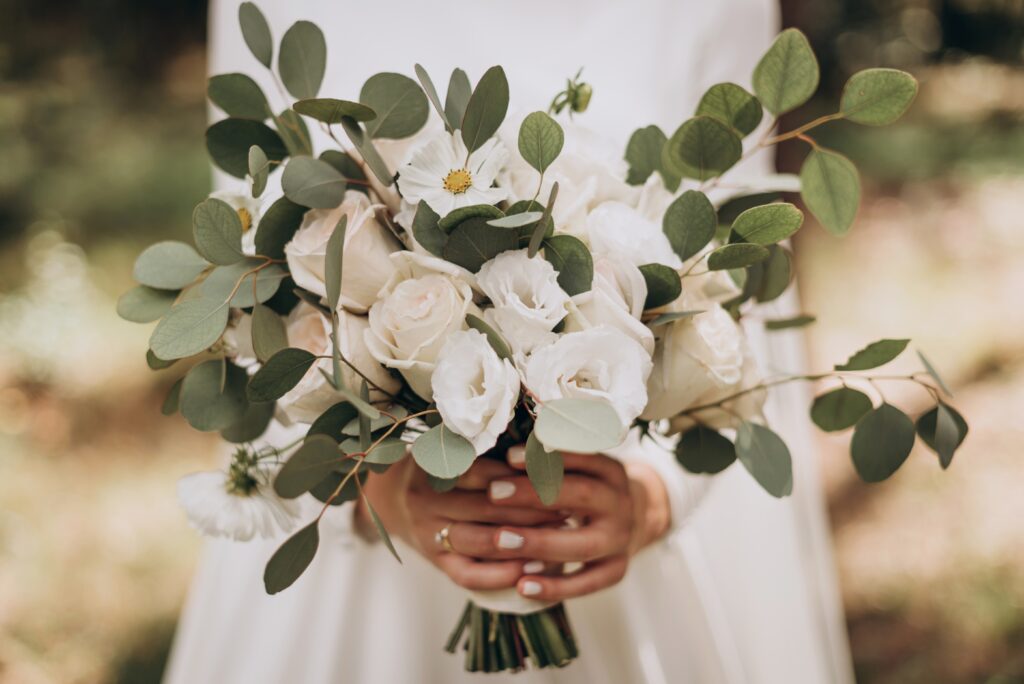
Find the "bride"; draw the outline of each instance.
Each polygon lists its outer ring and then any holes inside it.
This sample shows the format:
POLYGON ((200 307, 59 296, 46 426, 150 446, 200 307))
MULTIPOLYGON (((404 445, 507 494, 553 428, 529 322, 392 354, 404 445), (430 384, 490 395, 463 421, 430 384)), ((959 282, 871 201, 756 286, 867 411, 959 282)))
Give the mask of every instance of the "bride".
MULTIPOLYGON (((183 613, 165 678, 168 684, 379 682, 455 682, 477 678, 441 648, 464 605, 465 589, 508 588, 541 599, 573 598, 568 605, 582 654, 569 668, 490 676, 491 681, 612 683, 739 682, 846 683, 852 678, 813 449, 802 422, 788 407, 806 405, 791 386, 774 393, 765 414, 792 447, 796 482, 793 498, 773 500, 736 466, 712 479, 685 474, 665 453, 635 445, 617 460, 606 457, 566 458, 567 477, 560 502, 567 510, 587 509, 588 524, 578 531, 532 526, 546 521, 515 463, 480 462, 451 494, 434 494, 411 470, 397 467, 369 482, 370 496, 398 542, 403 566, 366 532, 365 512, 346 505, 332 509, 322 523, 320 553, 293 587, 275 597, 264 594, 262 568, 281 540, 208 543, 183 613), (557 578, 538 574, 537 562, 588 560, 582 572, 557 578), (448 546, 441 548, 433 538, 443 528, 448 546)), ((345 6, 328 0, 261 4, 277 40, 295 20, 310 19, 326 32, 329 60, 323 95, 354 99, 363 81, 377 70, 410 73, 416 61, 438 76, 461 66, 475 79, 494 63, 506 68, 514 103, 542 110, 581 65, 595 95, 580 123, 611 137, 621 150, 632 129, 653 122, 668 130, 692 112, 706 87, 727 80, 749 86, 749 74, 777 31, 778 18, 774 0, 634 0, 630 3, 523 0, 505 4, 487 0, 452 5, 406 0, 345 6)), ((210 73, 241 71, 260 77, 237 29, 237 0, 212 2, 210 73)), ((803 355, 796 333, 755 336, 763 368, 799 370, 803 355)), ((279 444, 289 440, 289 429, 275 424, 267 438, 279 444)), ((768 172, 771 160, 764 154, 748 159, 753 171, 768 172)))

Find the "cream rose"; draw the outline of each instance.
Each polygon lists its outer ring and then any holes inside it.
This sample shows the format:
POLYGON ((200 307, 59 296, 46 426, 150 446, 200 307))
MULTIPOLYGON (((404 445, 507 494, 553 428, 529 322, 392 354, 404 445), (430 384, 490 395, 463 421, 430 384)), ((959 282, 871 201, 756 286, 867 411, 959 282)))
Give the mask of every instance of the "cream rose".
POLYGON ((633 264, 619 257, 606 256, 596 258, 594 262, 594 278, 591 290, 573 297, 573 310, 567 321, 566 331, 577 331, 601 325, 609 325, 620 330, 639 342, 649 355, 654 351, 654 336, 650 329, 639 320, 642 313, 647 292, 646 282, 640 270, 633 264))
POLYGON ((363 193, 348 191, 342 204, 334 209, 312 209, 307 212, 299 229, 284 249, 291 275, 299 286, 322 297, 326 296, 325 275, 327 243, 341 217, 347 216, 347 225, 344 243, 343 272, 341 291, 341 304, 354 313, 363 313, 373 304, 378 293, 395 271, 390 254, 400 249, 400 245, 391 233, 375 219, 375 208, 363 193))
MULTIPOLYGON (((288 419, 294 422, 311 423, 325 410, 343 399, 320 371, 332 372, 333 361, 329 357, 316 361, 295 387, 278 400, 278 404, 288 419)), ((400 382, 394 377, 371 356, 364 342, 364 334, 368 327, 367 318, 339 310, 339 346, 342 356, 378 387, 392 395, 400 389, 400 382)), ((302 302, 286 318, 286 330, 290 347, 303 349, 319 356, 332 356, 331 323, 317 308, 302 302)), ((341 372, 347 387, 358 387, 363 378, 344 362, 341 372)), ((378 391, 371 388, 370 397, 375 401, 386 398, 378 391)))
POLYGON ((594 255, 617 255, 638 266, 653 263, 658 263, 678 270, 683 264, 673 250, 659 223, 647 218, 636 209, 620 202, 605 202, 591 210, 586 220, 586 235, 594 255))
POLYGON ((551 331, 567 314, 569 297, 557 282, 557 272, 546 259, 527 257, 527 250, 514 250, 500 254, 483 265, 477 275, 477 286, 491 301, 494 307, 485 309, 484 317, 503 337, 516 353, 528 354, 538 347, 552 342, 558 336, 551 331))
POLYGON ((369 326, 364 335, 367 347, 374 358, 387 367, 398 369, 414 391, 428 401, 432 399, 431 378, 441 348, 452 333, 465 328, 466 313, 478 313, 467 271, 440 259, 408 252, 399 252, 392 256, 396 271, 369 311, 369 326))
POLYGON ((484 334, 472 329, 451 333, 441 350, 432 377, 433 391, 438 410, 446 426, 471 442, 478 456, 492 448, 512 418, 519 395, 521 381, 518 372, 510 361, 499 358, 484 334))
POLYGON ((702 424, 717 430, 738 427, 741 421, 763 418, 763 409, 768 393, 763 389, 753 390, 763 380, 757 362, 747 348, 744 355, 740 381, 735 385, 723 387, 715 387, 695 401, 695 405, 703 405, 716 402, 745 390, 751 390, 728 402, 726 411, 720 408, 711 408, 699 411, 691 416, 678 416, 670 421, 671 432, 682 432, 694 426, 698 420, 702 424))
POLYGON ((560 398, 588 398, 605 400, 613 406, 627 428, 647 404, 647 380, 652 368, 651 357, 638 342, 616 328, 609 326, 598 326, 586 330, 563 334, 555 342, 534 352, 524 363, 524 380, 526 385, 542 402, 560 398))

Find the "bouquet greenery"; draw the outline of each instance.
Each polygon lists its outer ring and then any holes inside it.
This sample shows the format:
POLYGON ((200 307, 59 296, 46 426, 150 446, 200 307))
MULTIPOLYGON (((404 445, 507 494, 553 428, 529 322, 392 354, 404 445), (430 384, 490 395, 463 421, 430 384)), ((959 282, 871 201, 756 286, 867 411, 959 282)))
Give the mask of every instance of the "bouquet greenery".
MULTIPOLYGON (((923 372, 900 377, 927 390, 935 405, 915 422, 881 395, 868 372, 902 354, 909 340, 886 339, 871 343, 828 372, 764 378, 753 360, 739 319, 783 294, 792 280, 792 257, 784 242, 804 224, 804 213, 778 191, 799 192, 803 204, 826 230, 840 236, 852 226, 861 194, 857 171, 846 157, 818 145, 808 133, 837 118, 872 126, 893 123, 910 106, 918 87, 911 75, 890 69, 867 69, 849 78, 837 112, 779 134, 776 118, 808 101, 818 86, 818 65, 804 35, 792 28, 781 33, 753 71, 753 94, 733 83, 714 84, 670 137, 653 125, 636 130, 615 164, 571 118, 587 109, 592 89, 576 75, 548 108, 505 126, 510 90, 502 67, 490 67, 475 84, 456 68, 443 97, 423 67, 415 66, 416 79, 392 72, 370 76, 355 101, 318 97, 328 58, 323 33, 308 21, 292 25, 275 48, 267 22, 253 3, 240 8, 241 31, 255 58, 271 72, 286 105, 276 108, 254 79, 237 73, 211 77, 208 97, 229 116, 209 126, 205 142, 215 165, 246 183, 244 193, 215 193, 195 207, 193 244, 160 241, 140 254, 133 271, 139 285, 120 298, 119 311, 128 321, 156 322, 146 359, 154 370, 189 363, 162 408, 237 445, 226 471, 188 476, 179 495, 192 523, 208 534, 244 539, 293 531, 301 514, 297 500, 319 499, 321 512, 286 539, 265 567, 266 591, 277 593, 298 579, 318 551, 320 518, 329 507, 362 497, 365 478, 410 456, 438 490, 447 490, 481 456, 502 457, 507 446, 526 442, 526 472, 544 504, 555 502, 563 475, 561 452, 597 453, 618 447, 631 430, 666 447, 682 467, 695 473, 716 474, 737 460, 772 497, 791 494, 791 453, 760 415, 767 390, 785 382, 829 379, 836 386, 813 400, 809 416, 825 432, 852 429, 851 454, 857 473, 869 483, 886 479, 902 465, 919 435, 946 467, 968 431, 965 421, 942 397, 950 393, 923 355, 923 372), (798 177, 723 178, 742 158, 794 137, 811 148, 798 177), (273 420, 310 426, 294 444, 272 444, 261 438, 273 420), (311 123, 337 146, 314 155, 311 123), (275 173, 282 190, 272 202, 262 200, 275 173)), ((474 596, 447 647, 453 652, 464 643, 467 669, 489 671, 565 665, 578 653, 564 608, 522 600, 522 607, 488 608, 486 597, 474 596)), ((812 316, 766 321, 769 331, 806 325, 812 316)), ((387 548, 398 555, 369 500, 364 502, 387 548)))

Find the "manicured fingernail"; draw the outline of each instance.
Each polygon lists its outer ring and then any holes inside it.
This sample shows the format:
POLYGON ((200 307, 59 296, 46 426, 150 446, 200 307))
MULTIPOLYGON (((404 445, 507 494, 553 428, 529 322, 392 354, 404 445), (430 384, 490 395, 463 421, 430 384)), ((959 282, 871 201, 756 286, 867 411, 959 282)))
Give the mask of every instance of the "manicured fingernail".
POLYGON ((523 570, 524 574, 541 574, 545 569, 545 565, 543 561, 535 560, 526 562, 523 566, 523 570))
POLYGON ((500 500, 509 498, 516 492, 516 485, 508 481, 495 480, 490 483, 489 489, 492 500, 500 500))
POLYGON ((523 465, 525 462, 525 446, 511 446, 507 452, 507 458, 509 463, 513 465, 523 465))
POLYGON ((497 544, 498 548, 512 550, 521 548, 525 542, 524 537, 511 531, 503 530, 499 533, 497 544))
POLYGON ((534 596, 540 594, 542 590, 542 586, 539 582, 533 581, 526 581, 521 584, 520 593, 525 596, 534 596))

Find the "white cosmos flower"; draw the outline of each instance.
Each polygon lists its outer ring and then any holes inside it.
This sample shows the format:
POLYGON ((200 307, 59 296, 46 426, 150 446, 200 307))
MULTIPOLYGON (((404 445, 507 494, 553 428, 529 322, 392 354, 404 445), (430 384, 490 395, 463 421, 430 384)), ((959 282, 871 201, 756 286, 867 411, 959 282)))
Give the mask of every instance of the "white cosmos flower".
POLYGON ((398 187, 404 199, 413 205, 422 199, 442 218, 455 209, 471 205, 496 203, 506 198, 508 189, 491 187, 507 158, 507 149, 496 139, 490 139, 470 155, 460 134, 450 134, 442 131, 413 153, 409 162, 399 169, 398 187))
POLYGON ((238 541, 248 541, 255 537, 272 538, 288 532, 294 527, 300 512, 298 501, 284 500, 276 495, 271 484, 276 468, 255 462, 254 458, 243 449, 238 449, 227 471, 209 471, 193 473, 180 478, 177 488, 179 502, 185 512, 190 525, 206 536, 229 538, 238 541))
POLYGON ((521 382, 518 372, 510 361, 499 358, 484 334, 472 329, 452 333, 442 348, 432 375, 434 399, 445 426, 471 442, 478 456, 493 447, 513 416, 521 382))
POLYGON ((496 328, 516 353, 528 354, 538 347, 551 342, 557 337, 551 330, 566 316, 569 297, 557 282, 557 273, 548 260, 540 258, 530 258, 525 249, 503 252, 483 265, 477 275, 478 288, 492 301, 493 307, 484 311, 485 320, 496 328))

